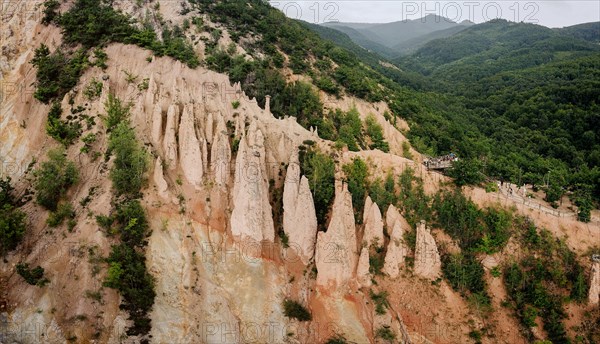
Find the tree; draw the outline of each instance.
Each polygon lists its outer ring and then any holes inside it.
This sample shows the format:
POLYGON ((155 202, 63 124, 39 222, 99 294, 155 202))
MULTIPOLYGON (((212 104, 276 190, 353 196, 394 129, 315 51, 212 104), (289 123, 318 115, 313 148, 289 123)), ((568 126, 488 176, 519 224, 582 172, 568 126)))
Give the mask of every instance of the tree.
POLYGON ((334 187, 335 181, 335 164, 332 158, 313 148, 307 151, 301 151, 300 156, 300 162, 302 174, 308 179, 310 188, 312 193, 318 222, 321 229, 325 229, 327 216, 335 195, 335 191, 334 187))
POLYGON ((346 164, 342 168, 346 176, 346 181, 348 185, 348 189, 352 196, 352 203, 353 205, 356 223, 362 223, 362 218, 367 189, 368 189, 368 181, 367 179, 369 174, 367 165, 363 160, 357 157, 353 159, 351 163, 346 164))
POLYGON ((78 179, 78 172, 75 164, 67 159, 64 148, 59 148, 48 152, 48 161, 44 162, 39 169, 34 172, 35 178, 34 187, 37 192, 36 199, 37 203, 49 210, 55 211, 59 201, 66 193, 69 187, 76 183, 78 179))
POLYGON ((15 248, 22 238, 26 228, 26 214, 9 204, 3 204, 0 209, 0 251, 3 257, 7 251, 9 251, 15 248))
POLYGON ((483 164, 479 160, 475 159, 460 159, 453 162, 452 167, 448 171, 448 175, 454 179, 454 183, 458 186, 471 185, 477 185, 481 183, 485 180, 485 176, 482 172, 483 168, 483 164))
POLYGON ((109 141, 109 150, 115 154, 114 166, 111 170, 110 175, 115 190, 118 195, 127 195, 134 196, 138 194, 142 187, 145 181, 145 175, 148 165, 148 157, 146 152, 142 146, 137 142, 133 128, 130 127, 128 121, 123 121, 117 125, 111 133, 109 141))
POLYGON ((13 190, 10 177, 4 179, 0 179, 0 252, 4 258, 6 252, 14 249, 23 237, 26 227, 26 215, 19 209, 15 208, 16 202, 12 194, 13 190))

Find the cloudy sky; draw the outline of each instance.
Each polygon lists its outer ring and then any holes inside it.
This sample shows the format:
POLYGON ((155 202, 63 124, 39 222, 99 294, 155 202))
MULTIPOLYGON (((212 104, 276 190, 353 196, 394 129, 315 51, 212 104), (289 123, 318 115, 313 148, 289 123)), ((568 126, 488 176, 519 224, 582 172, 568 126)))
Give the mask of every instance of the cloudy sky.
POLYGON ((600 21, 600 1, 594 0, 583 0, 565 1, 557 0, 535 1, 477 1, 473 0, 455 1, 411 1, 389 0, 385 1, 375 0, 299 1, 286 1, 274 0, 270 2, 273 6, 282 10, 290 17, 307 21, 321 23, 325 21, 331 21, 377 23, 417 19, 429 14, 437 14, 458 22, 465 20, 470 20, 479 23, 496 18, 502 18, 513 21, 534 23, 550 27, 560 27, 595 21, 600 21))

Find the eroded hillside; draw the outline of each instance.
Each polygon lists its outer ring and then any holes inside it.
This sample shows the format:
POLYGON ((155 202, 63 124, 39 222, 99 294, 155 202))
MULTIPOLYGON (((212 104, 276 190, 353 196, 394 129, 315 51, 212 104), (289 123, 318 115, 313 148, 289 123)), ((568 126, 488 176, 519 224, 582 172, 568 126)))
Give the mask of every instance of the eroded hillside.
MULTIPOLYGON (((97 46, 73 35, 61 33, 61 28, 91 18, 51 19, 41 11, 52 7, 64 15, 73 5, 90 10, 102 5, 92 0, 79 0, 74 3, 30 2, 2 18, 2 79, 4 86, 0 122, 1 155, 14 190, 1 199, 3 234, 23 224, 24 232, 12 248, 3 241, 4 260, 0 270, 0 339, 25 343, 92 342, 219 343, 514 343, 546 338, 597 338, 599 267, 588 258, 598 250, 599 223, 581 224, 574 218, 556 218, 509 199, 499 202, 499 194, 476 187, 457 192, 448 178, 422 168, 422 158, 401 134, 410 128, 389 109, 385 85, 366 67, 331 58, 345 52, 324 44, 325 54, 284 51, 285 37, 277 36, 281 66, 277 69, 263 48, 256 50, 259 32, 235 30, 240 24, 204 1, 183 5, 173 1, 117 2, 113 5, 145 25, 138 32, 127 27, 108 36, 100 27, 97 46), (354 79, 349 66, 369 76, 366 85, 354 79), (40 73, 44 68, 61 74, 40 73)), ((255 2, 249 5, 236 1, 230 6, 254 6, 285 24, 285 20, 255 2)), ((104 8, 120 26, 121 17, 104 8)))

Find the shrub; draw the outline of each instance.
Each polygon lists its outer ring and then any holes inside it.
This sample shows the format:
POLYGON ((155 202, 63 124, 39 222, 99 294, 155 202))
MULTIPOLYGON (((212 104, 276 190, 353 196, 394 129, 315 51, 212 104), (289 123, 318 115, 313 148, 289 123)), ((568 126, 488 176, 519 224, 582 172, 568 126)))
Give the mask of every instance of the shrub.
POLYGON ((232 102, 232 105, 233 109, 238 109, 240 105, 240 104, 239 100, 236 100, 232 102))
POLYGON ((66 121, 61 120, 62 109, 59 102, 54 102, 51 107, 47 119, 46 130, 47 134, 59 142, 66 146, 70 145, 80 136, 81 130, 81 126, 78 122, 66 121))
POLYGON ((382 315, 386 313, 386 310, 389 306, 389 302, 387 299, 388 295, 387 291, 383 291, 379 293, 376 293, 371 290, 369 290, 369 294, 372 301, 374 302, 375 306, 375 311, 378 315, 382 315))
POLYGON ((56 149, 48 153, 49 160, 43 163, 39 169, 34 172, 35 178, 34 187, 37 192, 36 199, 37 203, 49 210, 53 211, 57 209, 58 202, 66 193, 69 187, 78 181, 78 172, 75 164, 67 159, 65 155, 64 149, 56 149))
POLYGON ((58 205, 57 210, 51 213, 47 220, 47 224, 51 227, 58 227, 63 223, 65 219, 71 219, 75 218, 75 211, 70 203, 63 203, 58 205))
POLYGON ((385 140, 383 133, 383 129, 381 125, 380 125, 371 113, 365 120, 366 128, 366 132, 372 142, 369 148, 372 149, 378 149, 384 152, 389 152, 389 144, 385 140))
POLYGON ((325 343, 326 344, 347 344, 347 340, 341 335, 337 334, 328 339, 325 343))
POLYGON ((299 303, 293 300, 286 299, 283 303, 284 313, 286 317, 295 319, 299 321, 308 321, 312 320, 312 316, 308 310, 303 306, 299 303))
POLYGON ((136 32, 135 28, 131 25, 132 21, 128 16, 114 9, 108 1, 100 0, 77 0, 69 10, 62 14, 58 20, 58 24, 62 28, 63 38, 67 44, 81 44, 87 48, 103 45, 112 42, 124 42, 136 32))
POLYGON ((100 96, 102 92, 103 86, 102 82, 98 81, 97 79, 93 78, 90 82, 85 88, 83 92, 83 93, 87 98, 87 99, 91 101, 96 99, 100 96))
POLYGON ((384 266, 385 259, 384 250, 384 246, 377 246, 373 242, 369 251, 369 271, 374 275, 383 275, 382 270, 384 266))
POLYGON ((395 333, 388 327, 384 326, 379 328, 376 331, 376 337, 378 337, 384 340, 390 341, 394 341, 396 337, 395 333))
POLYGON ((410 144, 408 141, 404 141, 403 143, 402 141, 402 153, 403 157, 412 160, 413 158, 412 154, 410 151, 410 144))
POLYGON ((22 264, 21 263, 16 265, 16 269, 18 274, 23 277, 26 282, 31 285, 35 285, 39 287, 45 286, 50 281, 46 278, 44 278, 44 270, 42 267, 38 266, 30 270, 28 263, 22 264))

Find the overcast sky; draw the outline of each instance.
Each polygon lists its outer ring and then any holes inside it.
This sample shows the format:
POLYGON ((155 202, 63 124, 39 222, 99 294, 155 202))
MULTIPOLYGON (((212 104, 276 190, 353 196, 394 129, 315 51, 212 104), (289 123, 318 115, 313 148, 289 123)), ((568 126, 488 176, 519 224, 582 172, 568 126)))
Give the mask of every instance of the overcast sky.
POLYGON ((563 27, 587 22, 600 21, 600 1, 594 0, 581 0, 569 1, 557 0, 535 1, 474 1, 470 0, 458 1, 400 1, 390 0, 386 1, 374 0, 300 1, 282 1, 274 0, 270 2, 273 6, 282 10, 290 17, 311 22, 339 21, 346 22, 377 23, 417 19, 429 14, 435 14, 446 17, 458 22, 465 20, 470 20, 479 23, 496 18, 502 18, 513 21, 520 21, 538 24, 550 27, 563 27))

